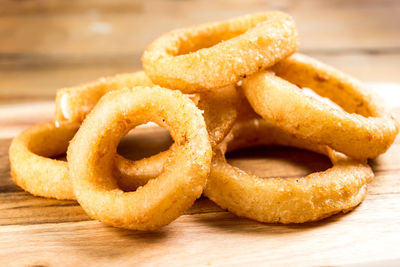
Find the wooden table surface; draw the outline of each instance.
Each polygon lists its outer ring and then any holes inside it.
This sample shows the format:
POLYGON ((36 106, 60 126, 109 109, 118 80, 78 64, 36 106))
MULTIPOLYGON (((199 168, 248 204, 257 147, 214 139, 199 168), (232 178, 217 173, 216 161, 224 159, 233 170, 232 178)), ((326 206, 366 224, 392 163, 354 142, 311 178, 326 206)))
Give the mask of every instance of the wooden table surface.
MULTIPOLYGON (((400 18, 400 1, 351 1, 341 0, 229 1, 208 0, 168 1, 91 0, 85 1, 20 1, 2 0, 0 11, 0 266, 33 266, 122 265, 212 266, 253 265, 339 265, 362 266, 400 265, 400 143, 399 138, 387 153, 370 162, 376 176, 370 185, 367 199, 351 213, 337 215, 320 222, 297 225, 283 225, 263 224, 237 217, 219 208, 208 199, 200 199, 185 214, 169 225, 155 232, 147 233, 123 230, 105 226, 88 218, 76 202, 54 200, 34 197, 15 186, 10 177, 8 159, 8 148, 11 138, 27 126, 53 119, 55 93, 58 88, 96 79, 101 76, 141 69, 140 57, 145 46, 160 34, 174 28, 266 10, 278 9, 286 11, 293 15, 297 23, 301 39, 301 51, 335 66, 369 83, 387 102, 398 118, 400 113, 400 18)), ((287 148, 258 148, 229 155, 230 162, 263 177, 303 175, 330 167, 327 159, 315 154, 287 148)), ((170 142, 168 133, 158 128, 142 128, 121 143, 120 152, 134 159, 153 154, 166 148, 170 142)))

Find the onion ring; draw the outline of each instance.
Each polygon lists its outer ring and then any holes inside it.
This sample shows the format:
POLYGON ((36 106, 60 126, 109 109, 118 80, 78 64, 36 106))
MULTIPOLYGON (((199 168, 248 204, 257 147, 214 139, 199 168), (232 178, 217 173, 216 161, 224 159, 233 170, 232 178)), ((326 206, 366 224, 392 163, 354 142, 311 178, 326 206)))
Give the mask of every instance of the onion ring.
MULTIPOLYGON (((200 93, 197 105, 198 108, 203 111, 203 115, 209 135, 211 146, 214 147, 220 143, 230 131, 235 121, 237 114, 237 106, 239 97, 235 87, 231 86, 230 86, 207 92, 200 93)), ((126 191, 136 190, 137 187, 145 185, 149 180, 159 175, 162 171, 167 160, 174 148, 174 143, 169 150, 161 152, 151 157, 135 161, 129 160, 117 154, 115 165, 115 175, 118 176, 118 183, 121 188, 126 191)))
MULTIPOLYGON (((11 144, 9 154, 10 158, 11 174, 16 184, 25 190, 37 196, 60 199, 75 200, 71 183, 69 179, 67 162, 50 158, 65 154, 70 141, 79 127, 79 123, 62 122, 57 124, 49 122, 30 127, 14 138, 11 144)), ((236 118, 236 108, 238 97, 235 87, 227 87, 204 93, 197 100, 197 106, 202 110, 212 146, 219 144, 229 132, 236 118)), ((149 180, 158 176, 162 171, 171 153, 173 148, 150 157, 135 161, 129 160, 117 154, 115 160, 115 174, 118 178, 119 187, 126 191, 132 191, 146 184, 149 180)))
MULTIPOLYGON (((62 124, 68 122, 82 122, 85 117, 93 108, 103 95, 110 91, 137 86, 152 86, 153 84, 143 71, 133 73, 121 74, 104 78, 77 86, 58 90, 56 98, 56 111, 55 118, 56 124, 62 124)), ((229 132, 236 118, 237 109, 238 95, 234 86, 228 86, 215 90, 202 92, 201 94, 187 95, 203 112, 204 117, 210 137, 210 142, 213 147, 220 143, 229 132)), ((135 190, 139 186, 146 184, 148 180, 157 176, 160 174, 166 161, 171 152, 168 150, 159 153, 150 157, 135 161, 129 160, 119 155, 116 156, 116 163, 115 174, 119 177, 118 181, 121 188, 127 191, 135 190)))
POLYGON ((77 200, 89 216, 106 224, 124 228, 140 230, 152 230, 169 223, 182 214, 202 193, 210 167, 212 152, 204 120, 201 113, 189 99, 178 92, 158 87, 137 87, 130 89, 124 89, 110 92, 104 96, 86 118, 71 142, 67 152, 69 172, 77 200), (177 145, 162 172, 157 178, 151 180, 144 186, 133 192, 123 192, 118 186, 112 172, 116 148, 120 139, 132 128, 150 120, 167 125, 172 137, 177 145))
MULTIPOLYGON (((11 175, 15 183, 24 190, 36 196, 66 200, 76 200, 69 177, 68 163, 66 161, 54 159, 65 154, 69 143, 79 128, 80 124, 76 123, 64 123, 56 125, 54 122, 47 122, 30 127, 22 132, 14 138, 10 146, 9 152, 11 175)), ((131 161, 119 155, 115 157, 116 175, 121 175, 119 182, 122 189, 129 191, 136 190, 139 186, 143 186, 149 180, 156 177, 161 173, 166 162, 171 154, 169 150, 155 155, 151 157, 135 161, 131 161)))
POLYGON ((81 122, 92 109, 104 94, 110 91, 127 87, 130 88, 137 86, 152 86, 153 84, 151 81, 143 71, 139 71, 134 73, 119 74, 114 76, 107 77, 103 77, 95 81, 82 84, 77 86, 59 89, 56 95, 56 103, 55 120, 57 123, 66 122, 81 122))
POLYGON ((72 139, 79 127, 78 123, 60 125, 60 127, 56 127, 54 123, 50 122, 33 126, 24 131, 12 140, 9 150, 9 154, 11 175, 15 183, 20 187, 34 195, 44 197, 60 199, 75 199, 72 186, 69 178, 67 162, 50 158, 65 154, 70 140, 72 139))
POLYGON ((289 81, 289 82, 277 76, 271 71, 260 72, 243 80, 242 88, 253 109, 265 119, 300 138, 310 140, 319 144, 327 145, 338 151, 359 159, 376 157, 387 150, 394 141, 399 131, 399 124, 394 118, 384 107, 377 97, 370 92, 357 80, 317 61, 302 55, 297 54, 287 59, 283 60, 272 69, 289 81), (297 84, 303 87, 310 87, 320 95, 329 98, 345 110, 338 110, 303 94, 301 89, 290 82, 297 84), (359 114, 350 114, 355 112, 359 114))
MULTIPOLYGON (((95 81, 85 83, 72 87, 62 88, 57 91, 55 103, 56 103, 55 118, 56 125, 67 122, 75 123, 76 122, 81 122, 97 103, 103 95, 110 91, 126 88, 131 88, 137 86, 152 86, 154 85, 148 77, 143 71, 138 71, 133 73, 119 74, 107 77, 103 77, 95 81)), ((197 104, 199 96, 197 95, 187 95, 193 102, 197 104)))
MULTIPOLYGON (((62 123, 57 125, 52 122, 47 122, 30 127, 22 132, 14 138, 10 146, 9 152, 11 175, 15 183, 24 190, 36 196, 66 200, 76 200, 69 177, 68 165, 66 161, 53 159, 66 153, 69 143, 79 128, 80 123, 62 123)), ((124 174, 121 187, 125 190, 134 190, 138 187, 143 185, 150 179, 155 177, 160 174, 170 154, 167 150, 154 156, 136 161, 131 161, 119 155, 115 158, 116 172, 124 174)))
POLYGON ((299 139, 261 119, 254 119, 239 122, 233 127, 231 136, 220 145, 221 149, 217 151, 212 163, 211 172, 208 179, 204 194, 218 205, 241 217, 244 217, 267 223, 300 223, 319 220, 340 212, 346 212, 354 208, 365 198, 367 189, 367 182, 373 178, 373 172, 367 164, 361 163, 333 150, 326 146, 317 145, 299 139), (263 179, 245 172, 228 164, 223 156, 228 146, 229 150, 258 145, 281 145, 302 148, 327 155, 333 163, 333 167, 323 172, 317 172, 301 178, 275 178, 263 179))
POLYGON ((298 36, 293 19, 287 14, 276 11, 244 16, 226 21, 205 24, 198 26, 177 30, 164 34, 148 46, 143 55, 142 60, 144 70, 154 83, 169 88, 178 89, 185 93, 190 93, 227 86, 234 84, 247 75, 253 74, 272 65, 295 52, 298 47, 298 36))

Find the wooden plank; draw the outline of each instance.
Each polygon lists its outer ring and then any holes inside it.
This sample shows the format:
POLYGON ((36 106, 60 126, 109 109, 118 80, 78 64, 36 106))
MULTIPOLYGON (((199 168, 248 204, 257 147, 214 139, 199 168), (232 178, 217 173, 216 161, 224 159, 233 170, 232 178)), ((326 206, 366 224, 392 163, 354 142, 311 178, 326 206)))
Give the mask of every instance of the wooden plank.
POLYGON ((400 54, 395 53, 381 54, 351 52, 347 54, 328 54, 315 52, 309 54, 324 62, 333 66, 344 72, 348 73, 365 82, 376 82, 383 81, 400 83, 400 77, 396 74, 396 70, 400 68, 400 54))
MULTIPOLYGON (((9 139, 0 139, 0 225, 21 224, 32 224, 54 222, 68 222, 80 220, 88 220, 88 218, 74 201, 65 201, 51 200, 35 197, 23 191, 14 184, 9 174, 8 154, 9 139)), ((331 166, 327 158, 313 153, 289 148, 252 148, 228 154, 228 159, 231 164, 264 178, 281 177, 293 177, 304 176, 316 171, 321 171, 331 166)), ((370 184, 369 195, 390 198, 392 194, 400 194, 400 180, 398 176, 400 169, 400 160, 397 156, 400 152, 400 141, 397 141, 387 153, 375 160, 371 161, 376 177, 370 184)), ((126 157, 135 160, 155 154, 168 148, 170 141, 165 131, 158 128, 141 128, 121 142, 119 152, 126 157)), ((222 211, 208 200, 203 199, 186 214, 222 211)))
POLYGON ((138 57, 129 57, 124 57, 123 62, 119 62, 119 59, 111 59, 107 62, 85 62, 85 58, 82 62, 77 62, 69 64, 68 60, 62 59, 51 62, 33 63, 30 60, 19 63, 13 63, 14 66, 8 69, 3 65, 0 69, 0 104, 5 104, 40 101, 47 100, 54 100, 57 89, 64 87, 76 85, 84 82, 96 80, 100 77, 112 75, 125 72, 132 72, 141 69, 141 65, 138 57))
MULTIPOLYGON (((43 56, 41 60, 37 57, 22 57, 0 61, 0 105, 5 104, 29 102, 29 103, 46 100, 54 100, 57 88, 76 85, 85 82, 98 79, 100 77, 126 72, 132 72, 141 69, 140 55, 126 55, 119 57, 110 57, 105 60, 91 57, 74 58, 64 57, 43 56)), ((366 53, 334 54, 329 54, 318 52, 314 52, 309 54, 325 62, 366 82, 379 81, 395 82, 400 83, 400 77, 397 70, 400 69, 400 54, 370 54, 366 53)))
MULTIPOLYGON (((23 191, 14 184, 8 174, 2 171, 1 176, 9 178, 5 179, 3 177, 0 186, 0 226, 11 225, 23 225, 53 223, 62 223, 80 221, 87 221, 91 220, 75 201, 65 201, 35 197, 23 191)), ((387 170, 383 171, 375 171, 376 176, 370 184, 368 191, 368 199, 390 199, 395 195, 400 195, 400 181, 398 177, 399 170, 387 170)), ((291 157, 299 153, 282 149, 281 151, 287 156, 286 160, 282 159, 279 160, 263 159, 269 163, 270 168, 258 169, 248 166, 244 168, 262 176, 275 177, 283 176, 290 177, 303 176, 315 171, 311 169, 305 172, 299 167, 298 163, 292 161, 289 166, 288 162, 291 157), (283 169, 289 170, 283 175, 279 175, 283 169)), ((184 214, 214 213, 219 212, 223 212, 223 210, 207 199, 202 197, 184 214)), ((235 166, 239 167, 252 160, 243 156, 240 162, 230 162, 235 166)), ((301 154, 307 165, 312 161, 313 157, 303 152, 301 154)), ((315 169, 319 171, 320 167, 315 169)))
POLYGON ((270 0, 263 1, 249 0, 245 5, 239 0, 220 1, 200 0, 192 0, 182 3, 171 0, 153 0, 144 2, 137 0, 118 0, 114 1, 100 0, 89 0, 85 1, 73 0, 67 2, 48 0, 42 0, 33 2, 27 1, 20 2, 12 0, 3 0, 2 4, 4 8, 0 12, 1 15, 19 15, 40 14, 45 15, 78 13, 83 13, 95 10, 104 13, 140 13, 144 11, 149 12, 150 7, 156 12, 166 11, 166 7, 174 8, 183 6, 185 8, 198 6, 203 9, 211 9, 217 7, 220 9, 237 9, 243 6, 250 6, 251 9, 255 6, 267 6, 271 8, 287 8, 296 9, 301 7, 312 9, 323 10, 326 8, 359 8, 363 9, 380 8, 392 8, 398 6, 398 2, 394 0, 371 1, 359 0, 348 1, 338 0, 325 1, 309 0, 303 1, 299 3, 294 0, 284 0, 279 2, 270 0), (228 7, 226 3, 230 4, 228 7))
POLYGON ((162 32, 176 27, 185 26, 214 19, 220 19, 266 9, 282 9, 293 14, 298 23, 302 42, 301 51, 321 59, 366 81, 384 81, 400 82, 397 72, 400 66, 399 51, 400 33, 398 12, 400 7, 399 1, 372 1, 367 4, 363 1, 317 1, 313 0, 297 2, 291 0, 278 2, 274 1, 261 2, 257 1, 233 1, 228 5, 223 1, 189 1, 185 2, 167 1, 155 1, 135 2, 120 0, 115 2, 91 0, 87 2, 75 1, 66 3, 55 1, 42 0, 34 4, 27 2, 3 1, 0 20, 0 104, 27 101, 53 100, 57 88, 72 85, 121 72, 131 72, 141 68, 140 57, 145 46, 162 32), (96 32, 96 28, 112 27, 112 32, 96 32), (313 16, 308 15, 314 9, 313 16), (171 9, 175 12, 165 12, 171 9))
MULTIPOLYGON (((223 210, 205 198, 200 199, 185 214, 169 225, 155 232, 145 233, 112 228, 90 219, 75 201, 61 201, 36 197, 24 192, 14 185, 9 174, 8 157, 7 151, 10 139, 2 138, 0 142, 0 265, 14 266, 49 266, 53 265, 72 266, 87 264, 129 266, 135 264, 149 266, 170 264, 182 266, 226 266, 250 264, 255 266, 268 264, 279 265, 339 265, 346 264, 397 265, 400 260, 397 248, 400 244, 400 175, 400 139, 383 155, 370 162, 376 176, 369 185, 367 197, 361 205, 346 215, 340 214, 319 222, 294 225, 263 224, 237 217, 223 210)), ((264 177, 282 176, 286 177, 303 175, 329 167, 327 160, 323 157, 315 154, 293 149, 281 148, 257 148, 233 153, 229 155, 230 163, 264 177)), ((131 133, 121 142, 119 150, 123 155, 135 159, 166 149, 171 142, 167 132, 159 128, 142 127, 131 133)), ((385 92, 381 85, 375 88, 385 99, 398 95, 400 91, 396 89, 385 92)), ((29 105, 19 105, 14 118, 25 115, 24 108, 29 105)), ((396 116, 400 115, 399 102, 392 102, 396 116)), ((40 121, 33 111, 30 119, 40 121)), ((0 114, 10 110, 11 106, 0 110, 0 114)), ((42 114, 46 108, 36 114, 42 114)))
MULTIPOLYGON (((301 38, 301 51, 324 61, 367 82, 388 82, 371 84, 393 110, 396 116, 400 118, 400 90, 398 70, 400 66, 400 2, 396 0, 370 1, 356 0, 352 1, 338 0, 327 1, 309 0, 260 1, 162 0, 140 1, 121 0, 55 1, 51 0, 25 1, 3 0, 0 9, 0 266, 46 266, 115 265, 130 266, 136 264, 144 266, 172 265, 176 266, 289 265, 348 265, 399 266, 400 228, 400 142, 399 137, 387 153, 370 162, 376 176, 370 183, 366 200, 352 212, 346 215, 340 214, 319 222, 296 225, 263 224, 237 217, 223 210, 205 198, 201 198, 185 214, 169 225, 155 232, 147 233, 111 228, 90 219, 76 202, 55 200, 35 197, 14 185, 9 173, 8 150, 10 139, 23 129, 35 123, 52 120, 54 108, 53 99, 58 88, 96 79, 101 76, 141 69, 140 57, 145 46, 160 34, 170 29, 265 10, 279 9, 291 13, 297 22, 301 38)), ((303 151, 284 148, 257 148, 228 154, 230 163, 263 177, 290 177, 303 175, 328 168, 330 164, 325 157, 303 151)), ((129 158, 136 159, 167 149, 171 141, 168 133, 158 128, 143 127, 134 131, 120 143, 119 152, 129 158)))
POLYGON ((11 262, 18 266, 35 265, 79 266, 85 264, 130 266, 136 264, 143 266, 156 266, 170 264, 181 266, 233 266, 249 264, 259 266, 267 264, 280 265, 294 264, 299 265, 334 265, 373 262, 377 261, 399 259, 396 248, 400 246, 399 234, 400 230, 400 217, 399 194, 389 199, 369 198, 351 214, 335 216, 322 222, 300 225, 268 225, 238 218, 227 212, 207 213, 182 216, 170 225, 153 233, 143 233, 112 228, 93 221, 31 225, 14 225, 0 227, 0 247, 7 248, 0 250, 0 263, 7 265, 11 262))
MULTIPOLYGON (((301 225, 269 225, 238 218, 229 213, 223 211, 204 198, 199 201, 184 215, 170 225, 154 233, 143 233, 106 227, 99 223, 89 220, 80 207, 69 201, 60 201, 38 198, 22 192, 0 194, 0 237, 0 247, 8 249, 0 251, 0 263, 6 264, 12 262, 22 265, 32 264, 59 265, 72 265, 80 263, 68 259, 84 259, 90 263, 113 264, 120 261, 125 265, 138 263, 146 265, 174 262, 178 258, 181 265, 228 265, 242 263, 262 264, 269 261, 278 264, 294 263, 307 265, 312 264, 324 265, 356 262, 385 260, 393 258, 396 254, 390 249, 399 245, 398 235, 400 231, 399 205, 395 204, 400 200, 398 172, 392 175, 382 175, 377 171, 377 176, 371 184, 368 197, 361 206, 348 215, 338 215, 319 223, 313 223, 301 225), (214 246, 225 249, 209 250, 210 239, 214 246), (309 251, 313 251, 312 258, 303 256, 309 251), (341 238, 332 238, 332 233, 341 238), (286 256, 286 251, 290 251, 290 257, 286 256)), ((398 143, 385 156, 397 156, 398 143)))
MULTIPOLYGON (((31 95, 36 95, 36 98, 30 98, 31 94, 28 92, 26 93, 27 97, 20 98, 20 94, 13 95, 17 89, 0 91, 0 125, 5 127, 0 127, 0 138, 8 138, 14 136, 20 131, 30 125, 41 122, 52 120, 55 108, 54 105, 54 101, 56 89, 47 87, 43 92, 37 92, 35 87, 31 95), (13 102, 19 103, 14 105, 13 102)), ((398 100, 400 96, 400 85, 395 83, 367 83, 368 86, 386 99, 386 104, 391 108, 395 108, 394 112, 396 116, 400 117, 400 112, 398 108, 398 100)), ((55 83, 64 83, 61 75, 55 83)), ((19 89, 21 94, 25 91, 23 87, 15 87, 19 89)), ((41 79, 37 77, 35 79, 39 84, 41 79)), ((14 85, 20 82, 16 77, 14 85)), ((4 80, 0 79, 0 86, 4 80)), ((21 86, 26 83, 22 81, 21 86)), ((74 83, 76 84, 83 81, 81 81, 74 83)), ((10 79, 9 82, 14 81, 10 79)), ((54 78, 54 76, 48 76, 54 78)))
POLYGON ((371 1, 367 4, 363 1, 347 1, 343 0, 329 1, 273 1, 215 1, 157 1, 130 2, 125 1, 109 4, 93 2, 85 4, 70 4, 43 1, 42 5, 22 4, 18 5, 10 1, 5 2, 11 7, 3 9, 3 14, 0 19, 0 54, 29 53, 75 55, 87 55, 137 54, 142 52, 145 46, 161 34, 172 29, 210 21, 223 19, 260 11, 278 9, 286 11, 293 15, 298 25, 303 48, 307 50, 315 49, 329 51, 350 49, 400 49, 399 27, 400 23, 399 13, 400 9, 399 1, 371 1))

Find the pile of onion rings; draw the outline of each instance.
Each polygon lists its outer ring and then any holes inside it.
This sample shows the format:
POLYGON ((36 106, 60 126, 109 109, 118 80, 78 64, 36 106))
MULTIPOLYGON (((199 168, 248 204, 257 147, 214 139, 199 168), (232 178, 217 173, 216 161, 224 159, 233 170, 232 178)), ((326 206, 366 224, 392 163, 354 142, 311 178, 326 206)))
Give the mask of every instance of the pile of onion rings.
POLYGON ((239 216, 266 223, 300 223, 319 220, 340 212, 348 212, 360 204, 367 194, 367 185, 374 175, 366 160, 383 154, 394 142, 399 130, 399 124, 379 99, 358 80, 312 58, 296 53, 299 43, 294 20, 287 14, 275 11, 244 16, 239 18, 176 30, 162 35, 147 47, 142 57, 143 71, 116 75, 68 88, 59 89, 56 96, 55 121, 32 126, 13 139, 9 151, 11 175, 17 185, 34 195, 51 198, 77 200, 90 217, 112 226, 138 230, 154 230, 171 222, 185 212, 202 194, 223 208, 239 216), (230 165, 225 158, 225 152, 250 147, 272 145, 287 146, 308 150, 325 155, 331 160, 333 166, 325 171, 313 173, 304 177, 262 179, 230 165), (135 127, 151 121, 168 130, 174 141, 169 149, 147 158, 134 161, 125 158, 117 153, 117 147, 122 137, 135 127), (67 153, 67 161, 56 158, 67 153), (307 87, 313 91, 313 96, 308 95, 307 87))

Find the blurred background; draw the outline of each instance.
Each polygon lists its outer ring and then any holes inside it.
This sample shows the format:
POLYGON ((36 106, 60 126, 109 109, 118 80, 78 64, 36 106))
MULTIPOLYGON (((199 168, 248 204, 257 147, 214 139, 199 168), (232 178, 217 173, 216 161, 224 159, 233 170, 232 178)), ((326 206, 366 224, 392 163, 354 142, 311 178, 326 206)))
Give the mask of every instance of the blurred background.
POLYGON ((296 0, 270 1, 252 0, 248 1, 236 0, 227 1, 209 0, 151 0, 143 1, 121 0, 110 1, 106 0, 66 1, 44 0, 0 0, 0 105, 25 102, 52 100, 58 88, 72 85, 121 72, 129 72, 141 69, 141 55, 146 45, 163 33, 172 29, 217 20, 221 20, 249 13, 278 9, 289 13, 295 18, 300 34, 302 52, 322 60, 356 76, 365 81, 400 82, 400 0, 333 0, 329 1, 309 0, 296 0))

